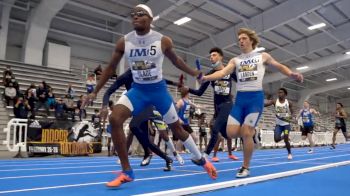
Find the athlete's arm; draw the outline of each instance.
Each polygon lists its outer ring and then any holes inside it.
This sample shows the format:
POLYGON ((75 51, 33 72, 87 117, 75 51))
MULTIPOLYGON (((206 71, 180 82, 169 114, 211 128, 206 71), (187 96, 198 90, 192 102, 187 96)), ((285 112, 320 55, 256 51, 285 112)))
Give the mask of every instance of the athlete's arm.
POLYGON ((184 105, 183 100, 181 99, 179 99, 176 104, 176 108, 179 109, 184 105))
POLYGON ((193 69, 186 64, 181 57, 178 56, 173 49, 173 44, 172 40, 168 37, 167 36, 163 36, 161 42, 161 44, 162 50, 166 57, 179 69, 192 76, 197 77, 201 72, 197 70, 193 69))
POLYGON ((203 83, 202 83, 199 89, 195 90, 195 89, 188 88, 190 89, 188 89, 189 93, 199 96, 202 96, 205 91, 209 85, 211 83, 208 81, 203 83))
POLYGON ((103 70, 99 80, 94 91, 94 92, 96 95, 105 84, 114 74, 118 64, 123 56, 124 52, 125 44, 124 36, 117 41, 114 52, 113 51, 112 57, 106 69, 103 70))
POLYGON ((123 85, 127 84, 128 83, 132 83, 133 80, 131 70, 129 69, 120 76, 117 79, 106 91, 103 97, 103 102, 102 107, 107 107, 108 105, 109 100, 111 95, 118 89, 123 85))
POLYGON ((202 81, 204 82, 205 81, 212 81, 222 78, 227 75, 231 73, 232 73, 235 68, 236 64, 235 66, 234 58, 232 58, 224 69, 223 69, 219 71, 214 72, 213 74, 207 75, 202 77, 202 81))
POLYGON ((263 61, 267 64, 274 66, 276 68, 283 74, 300 82, 304 81, 303 80, 303 75, 299 73, 293 72, 286 66, 282 64, 277 61, 269 54, 265 52, 262 53, 263 59, 263 61))
POLYGON ((276 100, 266 100, 268 101, 264 102, 264 107, 267 107, 275 104, 276 100))
POLYGON ((320 115, 320 113, 314 109, 312 108, 311 107, 310 112, 316 115, 320 115))
POLYGON ((339 112, 341 113, 337 116, 340 118, 348 119, 347 118, 348 116, 345 110, 343 109, 339 112))

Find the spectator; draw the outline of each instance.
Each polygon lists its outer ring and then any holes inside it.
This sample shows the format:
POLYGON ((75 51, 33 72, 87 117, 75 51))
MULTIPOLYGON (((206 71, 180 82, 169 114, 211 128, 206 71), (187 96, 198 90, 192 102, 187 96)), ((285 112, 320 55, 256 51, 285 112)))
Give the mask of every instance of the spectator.
POLYGON ((75 91, 72 86, 72 84, 68 84, 68 87, 67 92, 68 98, 74 99, 75 91))
MULTIPOLYGON (((92 74, 90 74, 86 82, 87 94, 89 94, 93 92, 96 85, 96 81, 94 75, 92 74)), ((91 101, 91 106, 93 106, 93 101, 91 101)))
MULTIPOLYGON (((14 106, 13 110, 15 118, 23 119, 27 119, 28 117, 28 111, 32 110, 31 109, 27 100, 22 97, 18 97, 14 106)), ((22 142, 24 141, 25 133, 24 127, 22 127, 22 131, 21 138, 22 138, 20 141, 19 135, 20 137, 19 129, 20 131, 20 127, 17 126, 16 131, 16 141, 18 142, 22 142)))
POLYGON ((35 119, 35 106, 37 99, 36 94, 36 90, 35 88, 33 89, 28 89, 26 94, 26 98, 28 101, 30 108, 31 115, 30 117, 31 119, 35 119))
POLYGON ((65 103, 64 103, 62 98, 61 99, 60 97, 55 105, 55 116, 57 120, 66 120, 67 118, 66 114, 65 113, 67 108, 65 103))
POLYGON ((81 113, 79 108, 75 108, 75 109, 72 116, 72 122, 75 122, 79 120, 80 122, 81 120, 81 113))
POLYGON ((15 118, 26 119, 27 119, 28 115, 28 111, 30 111, 30 106, 28 102, 28 100, 24 99, 22 98, 24 97, 18 97, 15 105, 14 106, 14 110, 13 108, 14 112, 15 118))
POLYGON ((47 100, 47 104, 50 109, 56 108, 55 107, 56 101, 55 96, 53 92, 53 89, 51 88, 49 88, 48 93, 47 100))
POLYGON ((99 111, 100 110, 96 109, 95 108, 94 113, 91 118, 91 122, 93 123, 94 127, 94 128, 99 130, 99 134, 101 130, 101 118, 99 112, 99 111))
POLYGON ((31 84, 27 89, 26 94, 28 94, 28 91, 31 91, 36 98, 36 88, 37 88, 35 84, 36 83, 31 83, 31 84))
POLYGON ((3 83, 5 87, 7 87, 13 75, 13 73, 10 66, 8 65, 6 68, 6 70, 4 70, 3 75, 3 83))
POLYGON ((8 106, 10 105, 10 101, 15 101, 15 97, 16 98, 18 94, 16 89, 14 88, 12 83, 10 82, 6 88, 5 86, 5 91, 4 96, 6 101, 6 105, 8 106))
POLYGON ((66 107, 66 113, 68 113, 73 119, 74 112, 76 107, 75 106, 74 99, 69 97, 68 93, 64 98, 63 101, 65 103, 66 107))
POLYGON ((96 80, 99 80, 102 73, 102 67, 100 63, 98 66, 98 67, 95 68, 94 73, 96 77, 96 80))
POLYGON ((12 75, 10 82, 14 85, 13 86, 16 90, 19 95, 20 90, 19 89, 19 85, 16 79, 15 80, 15 76, 12 75))
POLYGON ((48 93, 46 88, 44 88, 44 84, 45 85, 47 84, 43 82, 39 84, 39 87, 36 92, 37 94, 38 100, 36 104, 35 113, 42 107, 44 106, 46 111, 48 117, 50 115, 49 108, 47 104, 47 97, 48 93))

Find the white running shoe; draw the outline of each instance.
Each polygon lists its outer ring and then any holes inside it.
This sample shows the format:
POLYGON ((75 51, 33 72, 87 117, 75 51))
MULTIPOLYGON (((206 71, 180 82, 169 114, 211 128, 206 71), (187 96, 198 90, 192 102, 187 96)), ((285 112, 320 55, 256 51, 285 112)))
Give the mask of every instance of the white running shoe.
POLYGON ((177 154, 175 157, 176 158, 180 165, 184 165, 185 162, 181 155, 178 153, 177 154))
POLYGON ((236 175, 237 178, 244 178, 249 176, 250 174, 250 173, 249 169, 242 167, 238 170, 238 171, 236 175))
POLYGON ((292 160, 293 158, 292 154, 288 154, 288 158, 287 156, 288 160, 292 160))
POLYGON ((119 158, 117 158, 116 163, 120 165, 121 163, 119 158))

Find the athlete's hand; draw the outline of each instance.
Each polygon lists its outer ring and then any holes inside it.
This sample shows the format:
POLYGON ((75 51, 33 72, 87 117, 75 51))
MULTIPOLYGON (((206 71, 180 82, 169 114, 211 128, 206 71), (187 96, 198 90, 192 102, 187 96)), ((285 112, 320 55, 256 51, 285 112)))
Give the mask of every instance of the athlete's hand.
POLYGON ((295 72, 291 73, 290 77, 301 83, 303 82, 303 75, 299 73, 295 72))
POLYGON ((96 98, 97 94, 93 92, 91 93, 85 97, 83 101, 80 109, 83 109, 88 105, 96 98))

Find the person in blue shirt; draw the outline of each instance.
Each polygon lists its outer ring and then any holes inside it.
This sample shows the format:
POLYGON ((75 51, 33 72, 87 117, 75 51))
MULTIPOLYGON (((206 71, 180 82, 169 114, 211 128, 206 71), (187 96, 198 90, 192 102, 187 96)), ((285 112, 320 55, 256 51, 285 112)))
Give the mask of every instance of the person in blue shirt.
POLYGON ((308 152, 309 154, 314 152, 313 148, 314 146, 314 142, 312 138, 313 131, 314 127, 314 116, 312 115, 320 115, 320 113, 314 109, 309 107, 311 106, 310 105, 308 101, 304 101, 303 108, 304 109, 301 109, 297 117, 297 120, 300 116, 302 120, 302 140, 306 140, 307 137, 310 144, 310 148, 308 152))

